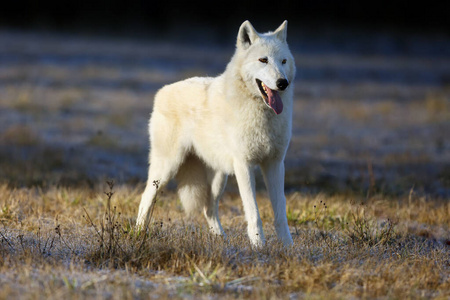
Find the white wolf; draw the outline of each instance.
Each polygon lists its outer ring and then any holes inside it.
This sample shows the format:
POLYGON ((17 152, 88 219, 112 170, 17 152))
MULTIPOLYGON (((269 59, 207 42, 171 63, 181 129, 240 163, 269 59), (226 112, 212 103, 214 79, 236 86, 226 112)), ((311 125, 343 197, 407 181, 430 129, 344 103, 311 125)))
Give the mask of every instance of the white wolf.
POLYGON ((255 197, 255 187, 253 170, 258 164, 261 168, 274 213, 274 223, 278 238, 287 246, 293 243, 286 218, 286 201, 284 193, 284 159, 291 136, 293 96, 293 82, 295 75, 295 62, 286 42, 287 20, 276 31, 263 34, 258 33, 247 20, 240 27, 237 39, 236 50, 224 73, 217 77, 192 78, 165 86, 155 96, 153 112, 150 119, 149 128, 151 148, 147 187, 142 195, 137 222, 138 229, 148 221, 150 207, 156 196, 156 189, 152 184, 157 180, 162 188, 173 176, 177 180, 179 197, 187 213, 197 208, 203 209, 208 225, 214 233, 224 234, 218 215, 218 201, 222 194, 229 174, 235 174, 238 185, 248 227, 248 236, 254 246, 262 246, 265 241, 260 217, 255 197))

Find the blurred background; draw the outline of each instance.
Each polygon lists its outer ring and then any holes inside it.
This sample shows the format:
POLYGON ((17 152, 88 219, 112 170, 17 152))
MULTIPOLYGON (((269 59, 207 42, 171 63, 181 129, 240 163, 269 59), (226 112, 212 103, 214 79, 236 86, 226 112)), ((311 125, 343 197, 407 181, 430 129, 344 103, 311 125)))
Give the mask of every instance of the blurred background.
POLYGON ((288 41, 297 63, 293 137, 286 161, 286 191, 383 193, 406 194, 412 189, 417 192, 448 198, 450 194, 450 19, 444 1, 422 3, 401 1, 380 2, 332 1, 183 1, 88 1, 87 2, 19 1, 4 3, 0 15, 0 182, 16 186, 93 184, 108 177, 127 184, 146 181, 148 146, 147 124, 155 92, 163 85, 192 76, 214 76, 222 72, 233 53, 236 35, 240 24, 248 18, 259 32, 276 29, 286 18, 289 22, 288 41))

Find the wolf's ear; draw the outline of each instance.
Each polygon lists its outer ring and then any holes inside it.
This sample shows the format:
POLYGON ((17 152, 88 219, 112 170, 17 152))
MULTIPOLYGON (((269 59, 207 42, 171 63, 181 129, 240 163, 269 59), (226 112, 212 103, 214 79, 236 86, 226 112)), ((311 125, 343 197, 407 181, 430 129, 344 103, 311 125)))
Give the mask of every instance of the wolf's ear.
POLYGON ((277 38, 283 42, 286 42, 287 36, 287 25, 288 23, 286 19, 275 31, 274 33, 277 38))
POLYGON ((239 48, 248 49, 254 42, 259 36, 255 29, 254 28, 248 20, 244 22, 243 22, 241 26, 240 27, 237 40, 237 47, 239 48))

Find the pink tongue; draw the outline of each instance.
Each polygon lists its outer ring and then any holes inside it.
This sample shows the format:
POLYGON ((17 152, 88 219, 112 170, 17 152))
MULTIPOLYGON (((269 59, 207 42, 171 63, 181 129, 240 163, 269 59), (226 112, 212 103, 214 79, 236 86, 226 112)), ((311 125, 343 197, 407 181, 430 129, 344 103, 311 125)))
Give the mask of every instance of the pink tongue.
POLYGON ((278 92, 274 90, 272 90, 266 86, 266 89, 268 97, 268 103, 269 105, 274 111, 277 115, 281 113, 283 109, 283 103, 280 96, 278 92))

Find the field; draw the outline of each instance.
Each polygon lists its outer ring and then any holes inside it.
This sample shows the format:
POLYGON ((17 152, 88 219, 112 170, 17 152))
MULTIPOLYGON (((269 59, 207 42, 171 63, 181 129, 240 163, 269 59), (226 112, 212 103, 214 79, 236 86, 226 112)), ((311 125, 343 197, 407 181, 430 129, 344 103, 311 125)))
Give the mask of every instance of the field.
POLYGON ((230 298, 267 299, 360 299, 448 299, 450 294, 450 41, 443 36, 351 31, 301 31, 292 33, 290 46, 296 58, 297 68, 293 137, 286 161, 286 190, 289 222, 294 241, 294 247, 284 248, 277 243, 272 225, 273 216, 261 180, 257 179, 259 207, 268 241, 263 249, 252 249, 245 234, 245 222, 239 196, 232 179, 218 210, 228 237, 221 238, 209 234, 202 215, 185 216, 174 190, 174 183, 159 191, 151 225, 146 232, 135 232, 132 227, 146 176, 148 148, 147 123, 154 94, 162 85, 191 76, 215 75, 221 72, 233 51, 234 38, 198 44, 177 39, 148 39, 89 36, 2 30, 0 39, 0 298, 43 299, 113 299, 170 298, 207 299, 230 298))

